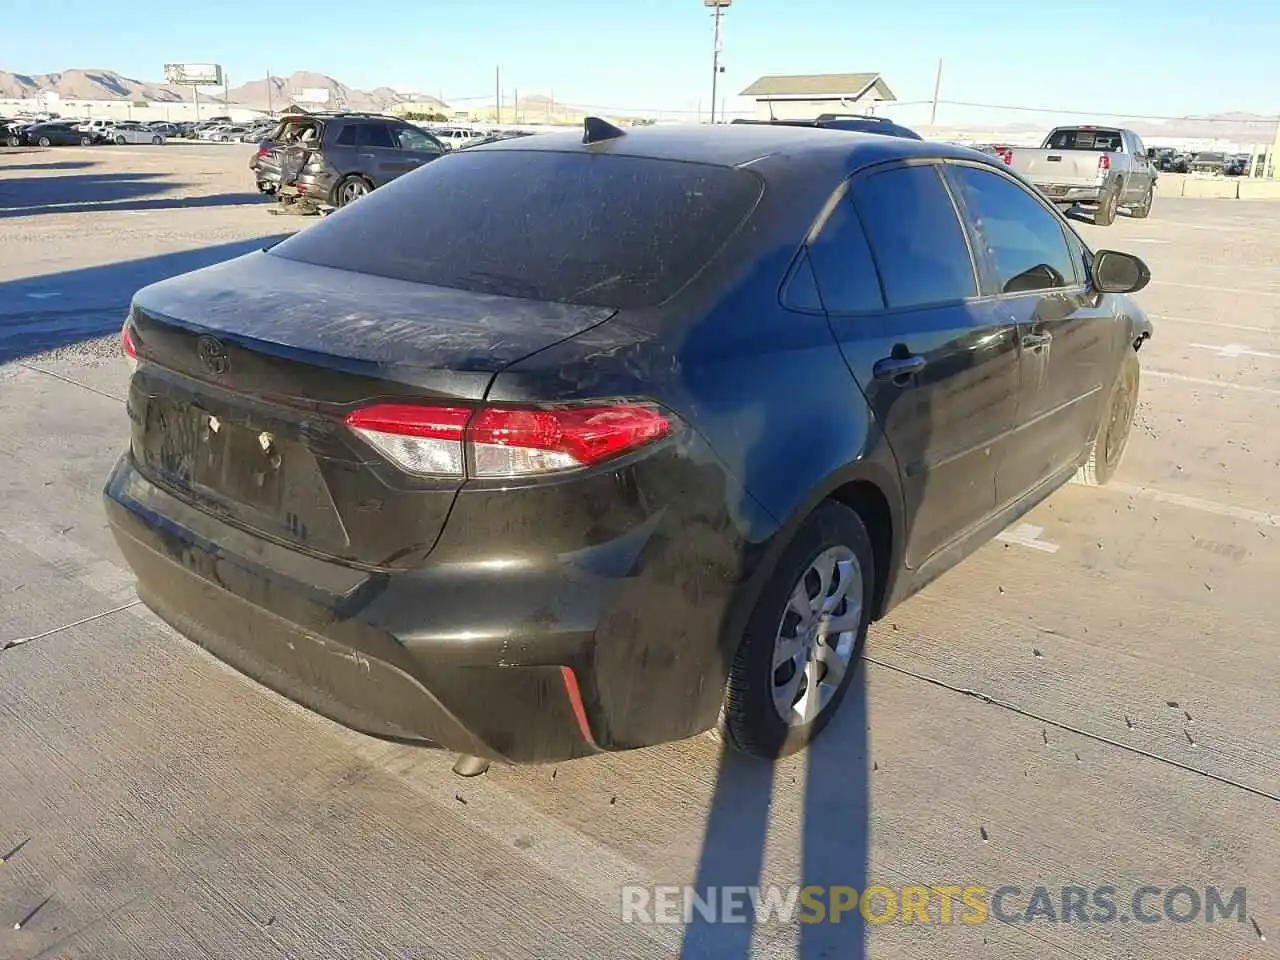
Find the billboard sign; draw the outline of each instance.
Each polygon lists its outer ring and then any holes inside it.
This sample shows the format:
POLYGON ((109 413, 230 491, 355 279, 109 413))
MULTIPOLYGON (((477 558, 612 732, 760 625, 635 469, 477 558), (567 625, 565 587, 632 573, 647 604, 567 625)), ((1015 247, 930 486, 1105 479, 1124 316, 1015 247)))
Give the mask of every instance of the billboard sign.
POLYGON ((323 104, 328 103, 330 99, 330 90, 327 88, 304 88, 295 92, 295 99, 304 103, 323 104))
POLYGON ((171 63, 164 66, 164 74, 166 82, 177 85, 221 85, 223 81, 223 75, 222 66, 215 64, 206 64, 189 63, 175 64, 171 63))

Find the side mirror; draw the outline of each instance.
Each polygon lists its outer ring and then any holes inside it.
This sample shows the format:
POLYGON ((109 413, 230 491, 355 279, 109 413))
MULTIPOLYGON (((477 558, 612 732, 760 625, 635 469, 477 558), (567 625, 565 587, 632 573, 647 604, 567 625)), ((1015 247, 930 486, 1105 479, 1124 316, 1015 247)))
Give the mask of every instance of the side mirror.
POLYGON ((1150 281, 1151 277, 1149 269, 1141 259, 1133 255, 1117 251, 1104 250, 1096 253, 1091 264, 1091 280, 1095 289, 1104 293, 1132 293, 1142 290, 1150 281))

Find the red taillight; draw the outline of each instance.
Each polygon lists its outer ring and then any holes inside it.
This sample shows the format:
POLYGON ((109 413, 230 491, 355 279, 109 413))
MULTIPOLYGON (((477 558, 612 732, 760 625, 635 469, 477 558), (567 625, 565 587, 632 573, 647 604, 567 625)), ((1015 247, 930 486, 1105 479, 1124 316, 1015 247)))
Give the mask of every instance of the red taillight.
POLYGON ((1013 162, 1013 155, 1014 151, 1010 148, 1006 147, 997 147, 995 151, 996 153, 1005 165, 1012 166, 1013 162))
POLYGON ((270 152, 270 148, 266 146, 260 146, 257 152, 257 156, 260 157, 266 156, 270 152))
POLYGON ((1110 156, 1106 153, 1099 154, 1098 165, 1098 170, 1104 172, 1110 170, 1111 164, 1110 156))
POLYGON ((671 421, 653 407, 636 403, 555 409, 492 407, 474 410, 462 407, 379 404, 350 413, 345 423, 403 470, 414 474, 451 477, 508 478, 535 476, 596 465, 670 434, 671 421))
POLYGON ((138 355, 130 323, 126 321, 123 326, 121 332, 121 343, 122 349, 127 358, 136 363, 138 355))

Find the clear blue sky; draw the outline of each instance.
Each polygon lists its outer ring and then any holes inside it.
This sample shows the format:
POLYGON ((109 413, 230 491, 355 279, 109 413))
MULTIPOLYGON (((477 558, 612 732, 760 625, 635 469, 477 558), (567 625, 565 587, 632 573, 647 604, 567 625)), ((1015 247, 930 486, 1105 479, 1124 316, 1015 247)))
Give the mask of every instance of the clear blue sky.
MULTIPOLYGON (((220 62, 234 84, 272 72, 280 76, 302 69, 326 73, 353 87, 389 86, 458 98, 492 97, 495 65, 502 64, 504 95, 553 92, 558 101, 586 106, 691 110, 710 101, 711 20, 700 0, 647 0, 635 3, 580 0, 384 0, 368 3, 328 0, 281 3, 233 0, 194 4, 162 0, 43 0, 34 16, 7 16, 0 66, 20 73, 45 73, 73 67, 106 67, 138 79, 158 80, 166 61, 220 62)), ((1209 5, 1181 0, 1040 0, 904 0, 894 3, 847 0, 735 0, 725 19, 723 92, 734 110, 734 96, 760 74, 880 71, 903 102, 931 97, 937 58, 945 59, 943 99, 1161 115, 1241 110, 1270 115, 1280 114, 1280 1, 1235 0, 1209 5)))

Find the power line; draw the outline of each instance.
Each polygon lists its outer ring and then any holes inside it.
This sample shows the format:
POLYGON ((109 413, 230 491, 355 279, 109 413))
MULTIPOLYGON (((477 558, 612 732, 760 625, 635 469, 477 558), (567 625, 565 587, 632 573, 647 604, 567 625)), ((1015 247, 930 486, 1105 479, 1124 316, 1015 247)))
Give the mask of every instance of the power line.
POLYGON ((1250 124, 1273 123, 1280 122, 1280 116, 1266 117, 1254 117, 1247 119, 1187 115, 1179 116, 1167 116, 1128 112, 1088 110, 1073 110, 983 103, 948 100, 943 99, 938 102, 945 105, 1058 115, 1114 117, 1147 120, 1250 124))
MULTIPOLYGON (((1280 116, 1261 116, 1242 118, 1187 115, 1178 116, 1084 109, 1080 110, 938 99, 939 105, 1039 114, 1069 116, 1086 116, 1156 121, 1168 121, 1251 125, 1280 124, 1280 116)), ((633 113, 695 116, 701 113, 699 109, 646 106, 628 106, 579 103, 573 105, 576 109, 618 113, 633 113)), ((928 105, 933 103, 932 98, 912 101, 886 101, 877 103, 878 107, 888 110, 904 107, 928 105)), ((462 103, 480 101, 493 102, 493 94, 470 97, 444 97, 445 103, 462 103)), ((746 116, 754 112, 749 109, 728 112, 731 116, 746 116)))

